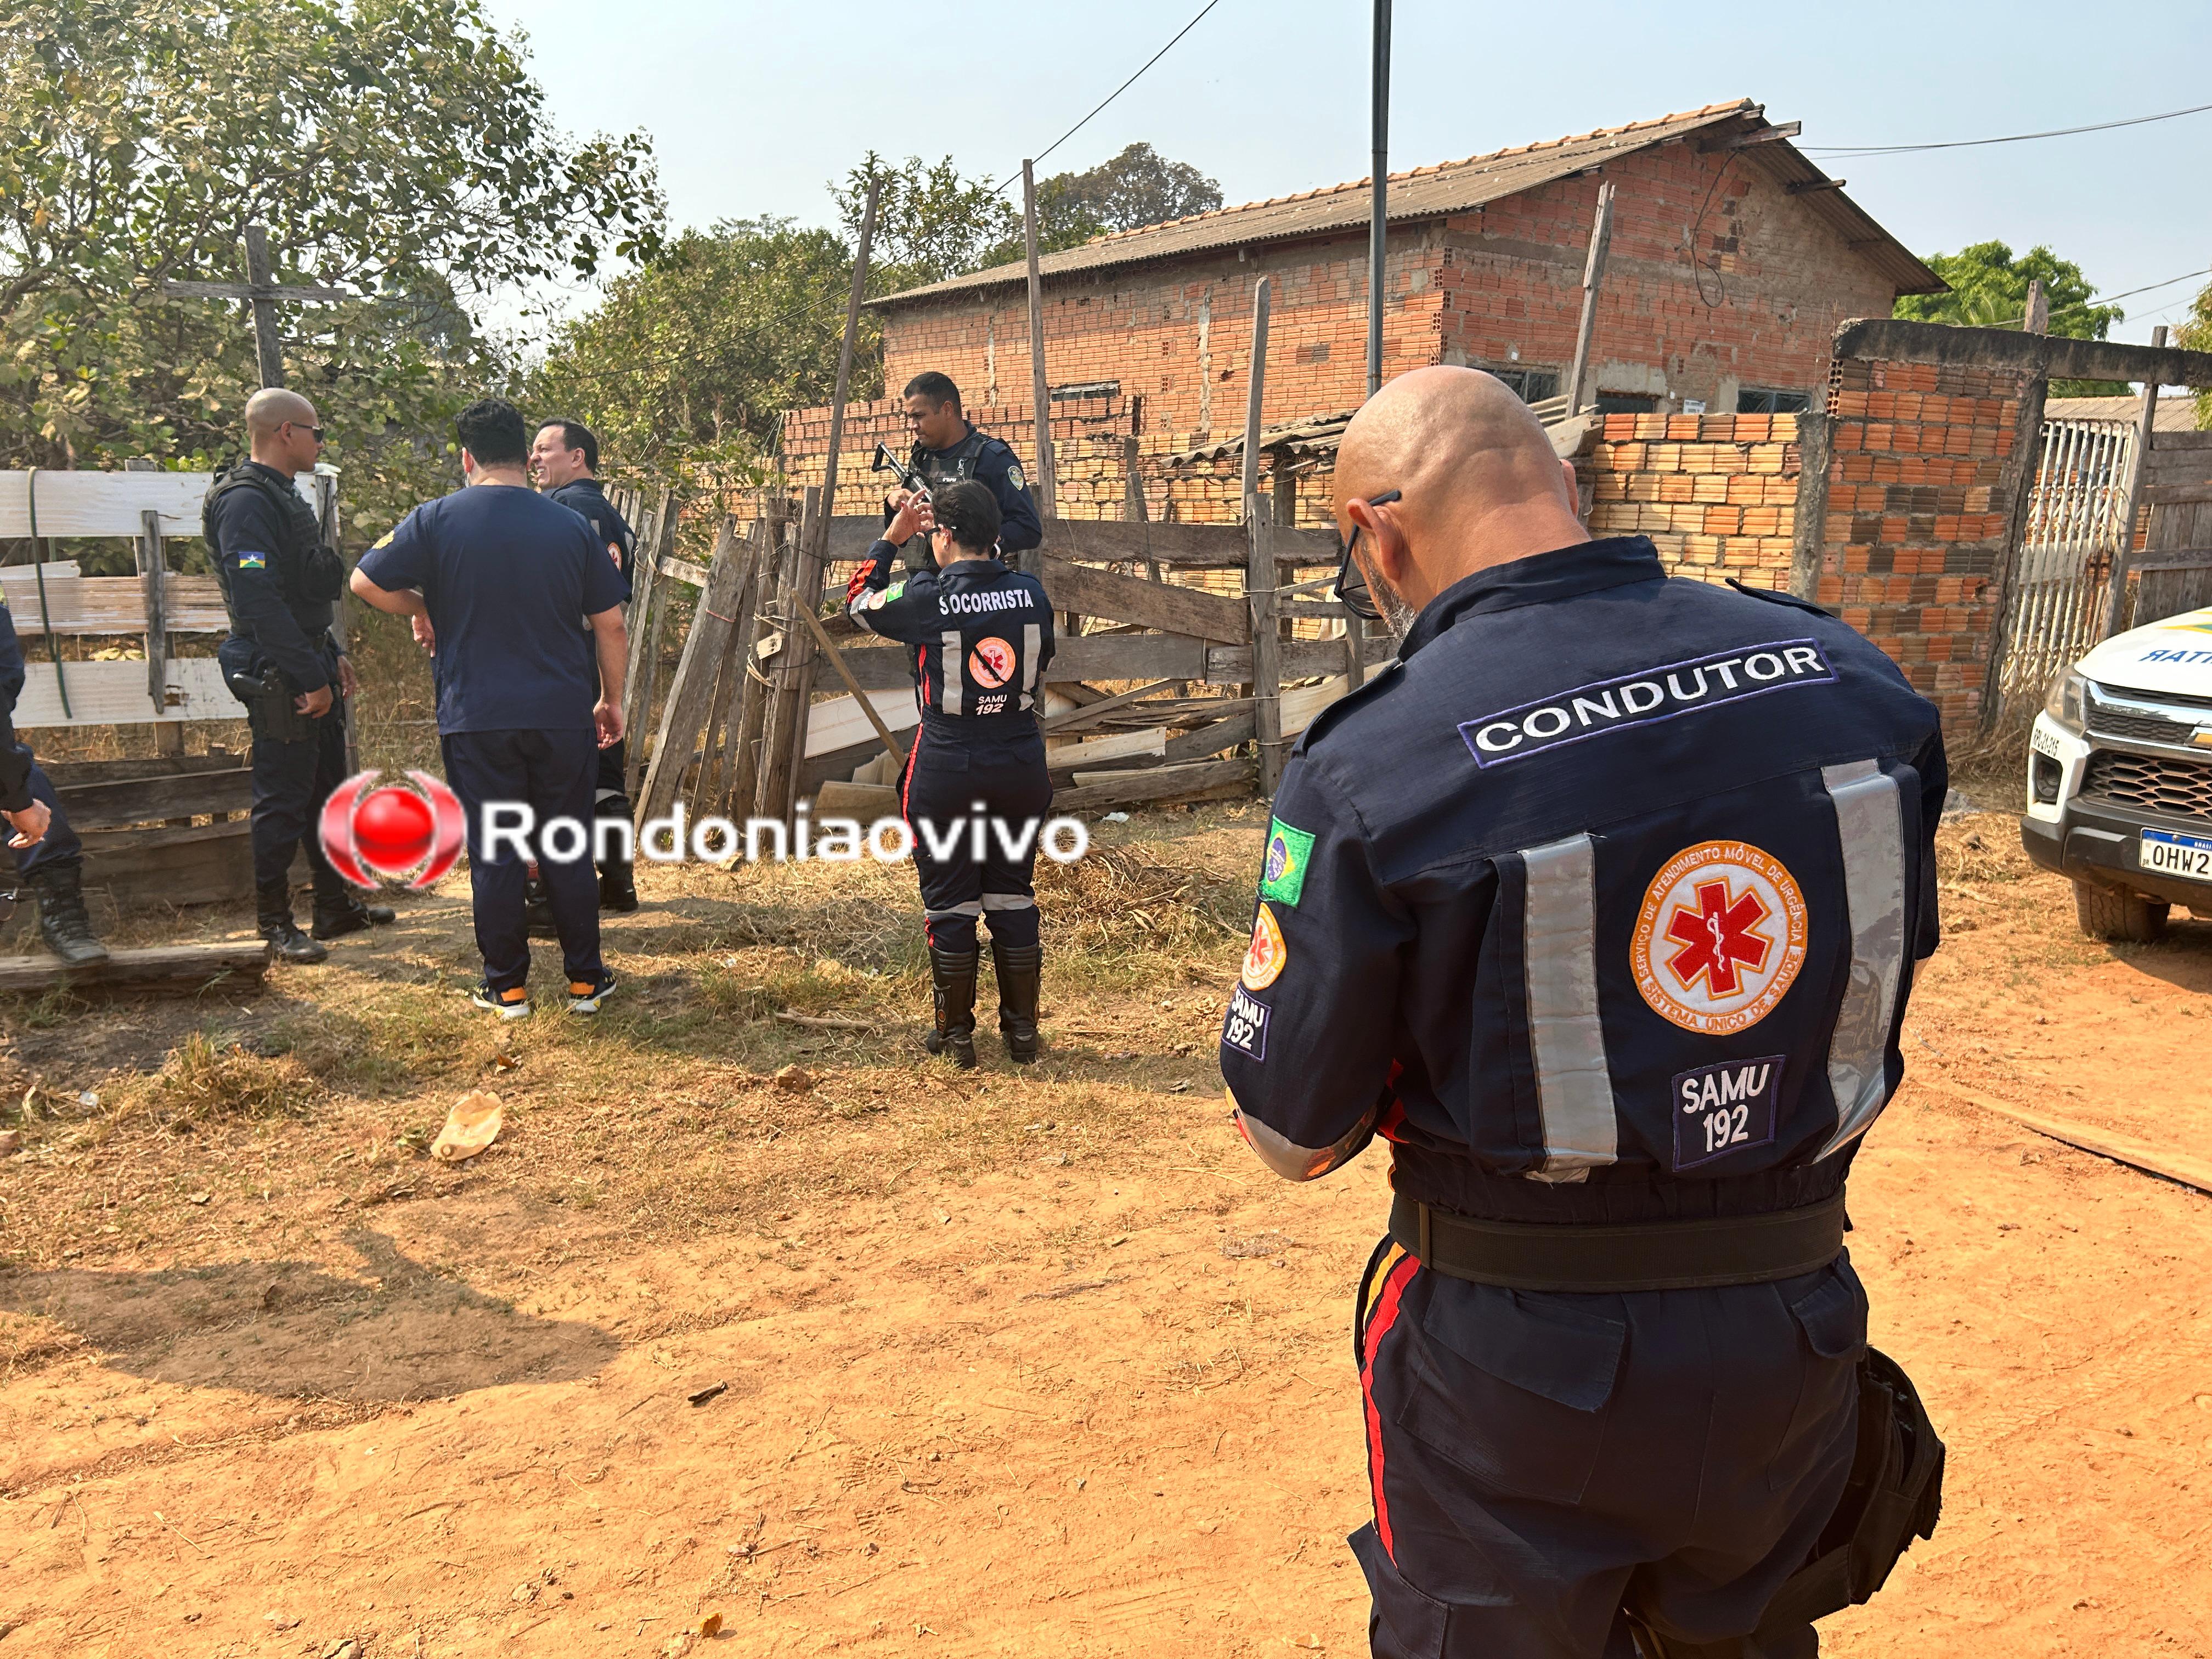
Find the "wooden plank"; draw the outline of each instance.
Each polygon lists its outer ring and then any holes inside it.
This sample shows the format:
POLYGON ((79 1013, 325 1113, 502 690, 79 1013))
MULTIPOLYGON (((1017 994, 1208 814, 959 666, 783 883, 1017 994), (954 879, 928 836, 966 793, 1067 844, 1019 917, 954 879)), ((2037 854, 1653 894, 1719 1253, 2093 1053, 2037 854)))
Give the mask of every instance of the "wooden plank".
POLYGON ((37 991, 64 984, 71 988, 161 988, 188 993, 222 981, 230 989, 258 988, 270 962, 270 946, 258 939, 250 942, 229 942, 112 951, 106 961, 72 969, 49 955, 0 957, 0 992, 37 991))
POLYGON ((746 533, 744 581, 732 610, 732 626, 716 670, 716 684, 702 732, 702 763, 696 793, 702 811, 727 790, 730 746, 726 729, 739 689, 747 677, 750 639, 758 608, 758 587, 769 527, 765 519, 757 519, 746 533))
MULTIPOLYGON (((809 609, 802 606, 798 613, 800 620, 806 624, 828 661, 852 695, 854 706, 871 725, 885 750, 894 759, 903 762, 906 753, 892 735, 892 731, 848 668, 841 653, 824 632, 820 619, 809 609)), ((801 729, 802 758, 811 741, 811 726, 817 710, 810 708, 806 726, 801 729)))
MULTIPOLYGON (((1060 641, 1044 676, 1048 685, 1081 681, 1135 682, 1206 679, 1209 654, 1233 647, 1209 647, 1204 641, 1175 635, 1088 635, 1060 641)), ((861 687, 870 692, 912 686, 912 653, 905 647, 893 647, 847 650, 843 658, 861 687)), ((1341 668, 1342 648, 1330 641, 1333 659, 1325 668, 1341 668)), ((1304 672, 1325 672, 1320 665, 1304 672)))
POLYGON ((1211 757, 1252 740, 1255 734, 1255 718, 1248 699, 1233 700, 1245 705, 1240 712, 1170 738, 1165 745, 1164 760, 1170 764, 1190 762, 1211 757))
POLYGON ((2138 574, 2172 570, 2193 570, 2212 568, 2212 548, 2199 548, 2138 554, 2130 562, 2130 568, 2138 574))
POLYGON ((653 567, 658 574, 679 580, 696 589, 703 586, 708 573, 706 568, 677 554, 662 554, 654 562, 653 567))
POLYGON ((665 612, 664 592, 657 576, 672 545, 676 514, 669 490, 663 489, 657 512, 642 530, 639 544, 644 556, 634 558, 631 595, 626 617, 629 647, 625 672, 624 724, 626 789, 631 799, 635 800, 650 757, 643 738, 651 717, 653 687, 659 659, 659 630, 665 612))
MULTIPOLYGON (((2148 483, 2150 461, 2154 452, 2156 405, 2160 387, 2154 378, 2143 383, 2134 449, 2136 463, 2128 483, 2119 523, 2123 527, 2118 546, 2107 581, 2102 638, 2118 633, 2127 598, 2128 581, 2133 558, 2133 527, 2141 512, 2142 495, 2148 483)), ((2002 660, 2000 641, 1993 641, 1990 656, 1992 684, 2002 660)), ((2167 329, 2161 325, 2153 331, 2154 345, 2164 347, 2167 329)), ((2017 529, 2011 544, 2017 550, 2017 529)))
POLYGON ((714 689, 717 672, 732 631, 735 605, 744 584, 746 547, 737 538, 734 518, 724 515, 708 583, 702 593, 670 686, 638 809, 641 821, 665 815, 676 800, 684 774, 696 753, 714 689))
POLYGON ((1134 805, 1225 796, 1249 792, 1257 779, 1256 763, 1246 759, 1158 769, 1110 781, 1085 785, 1055 793, 1051 809, 1055 814, 1074 814, 1134 805))
MULTIPOLYGON (((866 746, 872 739, 880 746, 880 738, 854 696, 844 696, 817 702, 810 715, 806 755, 810 760, 856 745, 866 746)), ((866 697, 880 720, 893 732, 911 731, 921 719, 910 687, 869 691, 866 697)), ((908 750, 895 744, 895 751, 902 762, 908 750)))
MULTIPOLYGON (((1348 649, 1344 640, 1295 640, 1280 643, 1281 675, 1286 680, 1343 672, 1348 649)), ((1203 673, 1190 677, 1214 684, 1249 683, 1253 678, 1249 647, 1208 646, 1203 673)), ((1360 641, 1365 663, 1370 667, 1389 660, 1395 650, 1395 641, 1386 637, 1371 637, 1360 641)))
POLYGON ((1108 712, 1120 709, 1176 684, 1175 680, 1162 680, 1110 696, 1097 702, 1055 715, 1041 722, 1040 728, 1042 734, 1049 736, 1089 726, 1108 712))
MULTIPOLYGON (((42 537, 111 536, 136 538, 141 532, 143 513, 151 510, 160 514, 164 535, 199 536, 201 504, 211 481, 210 473, 40 470, 35 482, 38 532, 42 537)), ((32 483, 28 471, 0 471, 0 537, 21 537, 30 534, 32 483)))
POLYGON ((120 781, 164 778, 183 773, 231 771, 246 764, 242 755, 220 750, 206 754, 181 754, 94 761, 40 761, 40 765, 66 799, 74 787, 120 781))
POLYGON ((234 765, 225 769, 191 772, 129 781, 67 784, 56 778, 56 787, 72 826, 81 831, 144 823, 155 819, 249 811, 252 802, 252 769, 234 765))
POLYGON ((1280 777, 1286 752, 1281 719, 1282 641, 1279 638, 1274 611, 1275 567, 1272 558, 1272 507, 1255 492, 1244 497, 1246 524, 1249 542, 1247 598, 1250 609, 1250 658, 1261 794, 1272 797, 1280 777))
MULTIPOLYGON (((54 633, 72 635, 142 634, 147 631, 149 583, 144 577, 50 577, 46 583, 46 602, 54 633)), ((168 574, 161 586, 167 632, 228 633, 228 619, 215 577, 168 574)), ((0 570, 0 587, 24 633, 36 632, 41 625, 37 580, 28 566, 0 570)), ((132 539, 143 549, 143 535, 132 539)))
MULTIPOLYGON (((795 775, 801 762, 813 641, 804 629, 787 622, 787 643, 774 673, 762 738, 754 811, 759 817, 787 817, 793 805, 795 775)), ((801 523, 791 564, 791 577, 779 598, 786 617, 821 587, 824 503, 818 488, 809 487, 802 498, 801 523)), ((860 681, 864 690, 878 689, 860 681)))
MULTIPOLYGON (((1243 569, 1249 554, 1241 525, 1119 520, 1049 519, 1043 524, 1042 553, 1097 564, 1151 560, 1161 565, 1188 568, 1243 569)), ((882 533, 884 521, 880 515, 842 515, 829 521, 827 558, 831 563, 857 563, 882 533)), ((1303 566, 1335 566, 1340 552, 1333 530, 1279 528, 1275 550, 1281 562, 1303 566)))
POLYGON ((1131 732, 1115 733, 1072 743, 1050 751, 1048 757, 1048 771, 1057 774, 1069 774, 1079 768, 1094 767, 1142 757, 1165 761, 1167 733, 1164 727, 1154 727, 1131 732))
POLYGON ((253 884, 249 821, 240 818, 203 827, 92 830, 82 835, 85 849, 84 883, 88 888, 105 890, 118 908, 159 907, 235 901, 252 895, 253 884))
POLYGON ((1243 643, 1249 637, 1247 607, 1240 599, 1170 583, 1159 583, 1091 568, 1048 555, 1042 557, 1040 573, 1054 607, 1227 644, 1243 643))
POLYGON ((1608 179, 1599 185, 1593 230, 1587 246, 1581 309, 1571 364, 1564 387, 1565 413, 1572 416, 1585 407, 1596 305, 1608 253, 1615 191, 1614 184, 1608 179))
POLYGON ((2097 1127, 2024 1109, 2003 1100, 1917 1077, 1923 1086, 2014 1122, 2054 1139, 2212 1194, 2212 1161, 2169 1148, 2156 1146, 2097 1127))
POLYGON ((153 720, 244 720, 246 707, 230 694, 214 657, 171 658, 167 678, 167 704, 156 717, 149 705, 146 663, 140 660, 69 661, 66 665, 71 714, 64 715, 52 662, 27 664, 25 688, 15 706, 15 724, 20 728, 140 723, 153 720))
POLYGON ((2212 479, 2200 479, 2190 482, 2146 484, 2141 492, 2140 501, 2154 507, 2212 504, 2212 479))

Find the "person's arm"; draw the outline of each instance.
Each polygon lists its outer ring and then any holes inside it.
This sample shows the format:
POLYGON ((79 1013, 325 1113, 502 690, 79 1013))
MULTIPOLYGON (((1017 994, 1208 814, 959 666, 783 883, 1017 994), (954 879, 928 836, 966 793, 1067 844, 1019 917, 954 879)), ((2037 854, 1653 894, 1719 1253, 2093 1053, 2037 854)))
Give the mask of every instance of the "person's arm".
POLYGON ((1349 1161, 1368 1143, 1387 1094, 1404 952, 1413 938, 1412 918, 1382 884, 1371 865, 1364 828, 1351 804, 1308 757, 1299 755, 1285 769, 1270 825, 1252 940, 1224 1021, 1218 1053, 1238 1128, 1264 1164, 1288 1180, 1310 1181, 1349 1161))
POLYGON ((357 567, 349 580, 353 593, 376 610, 392 615, 428 617, 428 607, 422 593, 411 588, 386 589, 372 580, 362 568, 357 567))
POLYGON ((608 748, 623 738, 624 731, 622 710, 628 651, 627 626, 618 604, 589 616, 599 672, 600 696, 592 711, 600 748, 608 748))
POLYGON ((319 649, 303 630, 283 600, 275 568, 287 532, 274 505, 257 488, 233 490, 222 498, 216 530, 218 546, 211 550, 227 571, 232 608, 240 625, 267 654, 301 697, 301 711, 319 715, 331 706, 330 679, 319 649))
POLYGON ((1042 540, 1042 521, 1033 495, 1012 450, 1001 445, 987 451, 979 459, 975 477, 993 489, 1002 514, 999 546, 1006 553, 1017 553, 1037 547, 1042 540))
POLYGON ((418 508, 375 542, 359 561, 349 581, 352 592, 368 605, 384 612, 410 617, 415 639, 422 648, 434 654, 435 638, 424 593, 434 562, 428 533, 418 508))

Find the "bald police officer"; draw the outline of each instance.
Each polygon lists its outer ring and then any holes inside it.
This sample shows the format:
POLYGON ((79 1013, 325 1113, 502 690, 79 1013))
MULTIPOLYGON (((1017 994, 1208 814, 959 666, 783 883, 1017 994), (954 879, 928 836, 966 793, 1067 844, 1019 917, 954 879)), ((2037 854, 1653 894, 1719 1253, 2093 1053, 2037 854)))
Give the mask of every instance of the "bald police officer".
POLYGON ((1669 579, 1645 538, 1590 540, 1576 519, 1571 481, 1534 416, 1493 377, 1439 367, 1394 380, 1350 424, 1334 482, 1346 576, 1401 637, 1398 663, 1316 720, 1297 746, 1276 799, 1251 939, 1219 1050, 1237 1123, 1264 1163, 1301 1182, 1342 1165, 1379 1134, 1391 1145, 1395 1206, 1356 1311, 1374 1517, 1351 1541, 1370 1585, 1375 1654, 1564 1659, 1802 1659, 1818 1650, 1811 1619, 1871 1593, 1913 1531, 1933 1531, 1942 1450, 1901 1371, 1866 1347, 1866 1299, 1842 1247, 1845 1172, 1903 1073, 1897 1038, 1915 963, 1937 944, 1932 841, 1948 779, 1936 712, 1877 649, 1823 611, 1782 595, 1669 579))
MULTIPOLYGON (((981 432, 965 418, 958 386, 945 374, 930 370, 908 381, 903 393, 905 417, 915 438, 908 463, 933 495, 942 485, 970 478, 989 489, 1001 518, 996 547, 1010 559, 1041 544, 1042 521, 1018 458, 1004 441, 981 432)), ((898 490, 885 500, 886 525, 907 499, 907 491, 898 490)), ((908 559, 914 568, 927 569, 931 565, 927 543, 919 544, 922 556, 908 559)), ((931 524, 927 503, 923 502, 918 522, 926 532, 931 524)))

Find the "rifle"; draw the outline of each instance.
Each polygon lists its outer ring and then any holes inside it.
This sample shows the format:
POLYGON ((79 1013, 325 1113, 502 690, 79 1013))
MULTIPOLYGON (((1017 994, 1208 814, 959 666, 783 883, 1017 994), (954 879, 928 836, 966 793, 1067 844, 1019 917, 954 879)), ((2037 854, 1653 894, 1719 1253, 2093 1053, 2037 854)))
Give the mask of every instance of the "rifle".
POLYGON ((921 476, 889 450, 888 446, 879 441, 871 463, 871 472, 890 471, 897 477, 900 485, 925 501, 930 499, 929 489, 921 476))

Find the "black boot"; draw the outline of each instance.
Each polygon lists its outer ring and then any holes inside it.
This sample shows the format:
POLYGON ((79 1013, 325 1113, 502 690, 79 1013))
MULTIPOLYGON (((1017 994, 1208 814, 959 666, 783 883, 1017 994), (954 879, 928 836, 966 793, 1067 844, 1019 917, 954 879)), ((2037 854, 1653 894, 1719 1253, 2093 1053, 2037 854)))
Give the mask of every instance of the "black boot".
POLYGON ((298 964, 312 964, 325 961, 328 950, 298 929, 293 919, 289 879, 257 885, 258 921, 259 934, 274 947, 276 960, 298 964))
POLYGON ((1042 964, 1042 945, 1011 945, 993 939, 992 948, 1000 997, 1000 1027, 1010 1059, 1021 1065, 1035 1061, 1040 1049, 1037 1024, 1042 964))
POLYGON ((81 863, 74 859, 66 859, 33 868, 26 879, 39 897, 40 933, 50 950, 70 967, 106 961, 111 953, 93 933, 81 894, 81 863))
POLYGON ((974 1006, 980 953, 973 945, 963 951, 945 951, 933 945, 930 951, 935 1029, 923 1039, 932 1054, 948 1054, 962 1069, 972 1069, 977 1063, 973 1041, 975 1022, 974 1006))
POLYGON ((635 885, 633 866, 627 863, 610 863, 599 871, 599 902, 601 910, 628 914, 637 910, 640 902, 635 885))
POLYGON ((319 940, 334 939, 377 925, 392 924, 397 914, 392 907, 362 902, 333 871, 327 878, 319 876, 314 896, 311 930, 313 938, 319 940))

